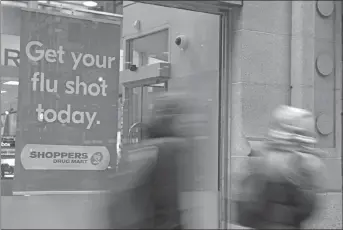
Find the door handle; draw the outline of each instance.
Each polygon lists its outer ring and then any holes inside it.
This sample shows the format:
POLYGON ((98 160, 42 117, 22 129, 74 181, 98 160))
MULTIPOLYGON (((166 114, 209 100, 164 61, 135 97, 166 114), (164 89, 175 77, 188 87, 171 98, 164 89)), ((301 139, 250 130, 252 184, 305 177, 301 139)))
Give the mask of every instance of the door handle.
POLYGON ((137 122, 135 123, 129 128, 128 135, 127 139, 129 144, 132 144, 133 142, 133 134, 135 129, 138 128, 142 129, 144 126, 145 125, 141 122, 137 122))

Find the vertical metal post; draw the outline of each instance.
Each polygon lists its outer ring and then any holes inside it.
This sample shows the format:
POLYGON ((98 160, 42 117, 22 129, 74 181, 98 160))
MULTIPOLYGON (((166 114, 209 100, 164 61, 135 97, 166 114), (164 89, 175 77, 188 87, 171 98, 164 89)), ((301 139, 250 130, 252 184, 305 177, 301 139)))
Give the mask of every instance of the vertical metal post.
POLYGON ((133 124, 133 119, 132 110, 133 106, 132 104, 133 102, 132 98, 133 90, 132 88, 124 87, 124 91, 123 96, 124 94, 123 109, 123 126, 122 131, 123 129, 122 138, 123 136, 122 142, 123 144, 127 144, 128 142, 127 137, 129 133, 129 129, 131 124, 133 124))
MULTIPOLYGON (((3 31, 2 30, 3 19, 2 10, 1 0, 0 1, 0 52, 2 49, 2 36, 1 36, 3 31)), ((0 230, 2 229, 2 220, 1 222, 2 217, 1 212, 2 208, 0 206, 0 230)), ((1 176, 0 185, 0 195, 2 196, 2 178, 1 176)), ((0 111, 2 111, 1 108, 2 101, 1 94, 0 95, 0 111)), ((2 65, 2 55, 0 55, 0 65, 2 65)), ((0 166, 1 164, 1 144, 0 146, 0 166)), ((0 141, 2 141, 2 135, 0 130, 0 141)), ((1 75, 0 78, 2 77, 1 75)), ((1 206, 1 201, 0 204, 1 206)), ((0 68, 2 68, 1 66, 0 68)))
POLYGON ((230 156, 229 152, 230 146, 230 137, 229 132, 230 126, 229 111, 230 99, 229 95, 230 89, 230 75, 231 66, 230 62, 231 46, 230 34, 232 21, 230 20, 231 12, 227 12, 221 15, 220 36, 220 81, 219 86, 220 90, 219 119, 219 171, 219 219, 219 225, 220 229, 227 229, 230 218, 230 170, 230 156))

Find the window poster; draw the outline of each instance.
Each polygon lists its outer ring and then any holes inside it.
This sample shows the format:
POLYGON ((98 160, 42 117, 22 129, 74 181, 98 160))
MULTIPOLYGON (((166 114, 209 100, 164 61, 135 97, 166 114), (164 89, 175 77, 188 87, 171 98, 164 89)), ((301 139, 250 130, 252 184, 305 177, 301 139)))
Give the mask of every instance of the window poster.
POLYGON ((41 191, 82 191, 107 190, 109 185, 108 178, 115 168, 116 162, 117 123, 118 110, 117 106, 118 96, 120 49, 121 30, 119 24, 97 19, 83 19, 65 15, 23 9, 21 21, 20 59, 18 109, 18 118, 16 138, 16 155, 14 191, 20 192, 41 191))

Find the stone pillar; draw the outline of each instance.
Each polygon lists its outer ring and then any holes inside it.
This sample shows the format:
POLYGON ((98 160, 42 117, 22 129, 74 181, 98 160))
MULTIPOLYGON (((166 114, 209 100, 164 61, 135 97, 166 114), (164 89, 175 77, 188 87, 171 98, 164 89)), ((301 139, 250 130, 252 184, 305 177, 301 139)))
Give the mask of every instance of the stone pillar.
POLYGON ((291 105, 296 107, 303 108, 313 111, 314 95, 313 96, 314 78, 315 66, 313 61, 314 57, 315 35, 314 26, 315 22, 314 15, 316 13, 314 7, 316 2, 308 1, 310 2, 300 1, 292 1, 291 36, 291 74, 290 78, 291 90, 291 105))
MULTIPOLYGON (((247 157, 253 147, 257 149, 262 143, 267 130, 271 112, 278 104, 290 104, 290 45, 291 1, 245 1, 242 10, 233 10, 233 27, 232 36, 230 40, 232 48, 231 57, 232 62, 231 77, 231 83, 232 85, 230 95, 231 102, 230 109, 230 143, 230 186, 230 199, 235 199, 236 195, 240 192, 237 188, 240 173, 246 170, 245 165, 250 157, 247 157)), ((230 219, 234 222, 235 216, 234 204, 232 207, 230 219)))
POLYGON ((311 228, 342 228, 342 183, 341 144, 342 140, 341 135, 342 128, 341 123, 341 118, 342 72, 341 68, 342 50, 342 43, 341 36, 342 30, 341 23, 342 21, 341 2, 337 1, 292 1, 291 46, 291 105, 313 111, 316 118, 316 125, 318 136, 318 142, 317 147, 323 149, 326 153, 324 160, 326 165, 327 173, 323 187, 326 193, 321 196, 323 198, 322 209, 307 225, 311 228))
POLYGON ((319 147, 326 148, 335 148, 335 136, 341 132, 335 133, 335 121, 339 123, 340 117, 335 112, 337 103, 340 99, 340 95, 335 95, 335 91, 340 91, 341 87, 341 72, 336 70, 336 62, 339 65, 340 56, 338 61, 335 55, 337 52, 341 53, 340 46, 341 42, 336 40, 340 38, 336 36, 335 31, 340 31, 341 18, 336 19, 336 15, 340 15, 340 8, 335 6, 340 4, 340 2, 326 1, 292 1, 292 14, 291 55, 291 105, 313 111, 317 117, 317 128, 319 136, 319 147))

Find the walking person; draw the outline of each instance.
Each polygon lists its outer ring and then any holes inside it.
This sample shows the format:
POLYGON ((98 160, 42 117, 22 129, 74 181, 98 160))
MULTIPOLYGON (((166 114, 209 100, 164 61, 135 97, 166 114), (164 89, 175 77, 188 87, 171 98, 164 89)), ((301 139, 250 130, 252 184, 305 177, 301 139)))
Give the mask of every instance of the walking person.
POLYGON ((117 192, 109 212, 110 216, 112 229, 184 229, 182 221, 182 215, 183 211, 180 206, 180 193, 186 184, 191 183, 192 177, 188 172, 187 168, 191 167, 192 158, 191 156, 192 148, 189 140, 192 130, 198 129, 192 121, 195 103, 187 103, 190 99, 180 93, 166 93, 158 96, 154 101, 153 113, 149 123, 145 124, 144 137, 144 141, 127 147, 127 152, 123 151, 123 157, 126 153, 127 162, 126 166, 129 172, 122 181, 122 191, 117 192))
POLYGON ((313 147, 316 142, 316 137, 314 117, 311 112, 305 110, 287 106, 280 106, 273 113, 272 119, 268 134, 268 140, 260 151, 253 150, 251 157, 251 173, 243 177, 240 187, 240 195, 237 203, 237 220, 238 224, 248 227, 258 229, 302 229, 305 221, 309 219, 315 212, 318 208, 320 204, 317 194, 320 184, 320 177, 322 176, 324 168, 321 158, 321 152, 313 147))

